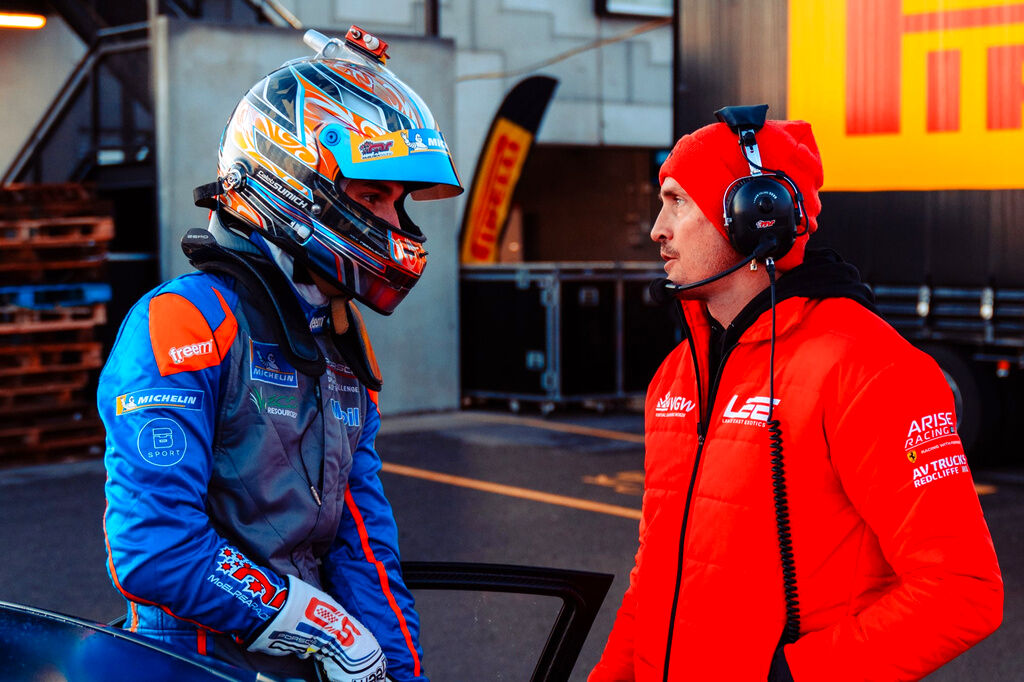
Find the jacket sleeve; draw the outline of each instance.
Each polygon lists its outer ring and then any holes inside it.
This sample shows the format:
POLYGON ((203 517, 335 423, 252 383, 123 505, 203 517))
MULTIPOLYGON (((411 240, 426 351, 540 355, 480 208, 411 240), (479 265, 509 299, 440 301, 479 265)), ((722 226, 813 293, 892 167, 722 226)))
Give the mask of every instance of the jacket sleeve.
POLYGON ((414 599, 405 585, 401 571, 397 528, 391 506, 386 497, 379 476, 381 461, 375 449, 375 439, 380 427, 380 417, 374 400, 367 391, 365 420, 353 458, 345 499, 345 509, 336 538, 323 563, 325 589, 336 598, 377 638, 388 660, 388 677, 399 682, 411 680, 426 681, 421 665, 422 650, 419 644, 419 619, 414 607, 414 599))
POLYGON ((154 605, 177 618, 211 630, 246 638, 278 611, 286 595, 286 580, 248 561, 241 552, 214 531, 205 510, 221 366, 238 328, 223 295, 208 287, 196 300, 168 291, 136 304, 123 324, 100 378, 97 395, 99 411, 106 429, 107 505, 104 518, 109 574, 116 588, 131 602, 154 605))
POLYGON ((854 391, 837 390, 835 398, 845 397, 846 405, 825 421, 833 466, 850 500, 876 537, 887 562, 896 574, 894 585, 867 607, 824 630, 808 633, 785 649, 794 680, 920 679, 996 630, 1002 619, 1003 588, 994 548, 956 429, 952 393, 932 359, 915 350, 863 381, 856 381, 854 391))
POLYGON ((628 586, 600 660, 588 677, 588 682, 628 682, 634 680, 634 652, 636 601, 635 596, 639 562, 641 561, 643 544, 643 521, 641 521, 641 547, 636 556, 634 566, 630 573, 628 586))

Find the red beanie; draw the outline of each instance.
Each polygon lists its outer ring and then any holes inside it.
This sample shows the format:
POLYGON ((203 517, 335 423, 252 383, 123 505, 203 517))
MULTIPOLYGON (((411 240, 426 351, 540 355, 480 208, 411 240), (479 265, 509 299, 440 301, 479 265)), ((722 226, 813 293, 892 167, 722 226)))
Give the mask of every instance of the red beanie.
MULTIPOLYGON (((750 175, 749 168, 740 148, 738 136, 724 123, 714 123, 680 138, 660 169, 659 183, 664 183, 666 176, 675 179, 697 204, 705 215, 724 237, 728 239, 723 212, 723 199, 727 188, 734 180, 750 175)), ((820 154, 809 123, 802 121, 767 121, 756 137, 763 168, 783 171, 792 179, 802 193, 806 217, 806 233, 799 237, 790 252, 776 263, 779 270, 790 269, 801 263, 808 238, 817 228, 817 220, 821 207, 818 191, 824 181, 820 154)), ((804 232, 805 226, 801 224, 797 232, 804 232)))

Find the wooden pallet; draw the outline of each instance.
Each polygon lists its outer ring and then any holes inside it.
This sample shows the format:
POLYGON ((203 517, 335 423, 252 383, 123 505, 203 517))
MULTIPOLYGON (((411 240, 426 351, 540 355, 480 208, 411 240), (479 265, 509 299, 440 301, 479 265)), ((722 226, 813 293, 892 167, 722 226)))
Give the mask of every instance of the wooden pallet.
POLYGON ((72 421, 96 415, 95 398, 91 391, 84 390, 69 390, 54 394, 22 396, 11 396, 6 399, 0 397, 0 427, 36 420, 45 417, 51 418, 58 417, 72 421))
POLYGON ((17 248, 28 246, 36 248, 67 246, 89 246, 108 243, 114 236, 114 222, 110 216, 83 216, 79 217, 67 217, 9 220, 0 220, 0 249, 17 248))
POLYGON ((4 385, 3 378, 31 374, 59 374, 76 371, 93 369, 102 367, 101 344, 95 341, 62 344, 24 345, 12 345, 0 346, 0 385, 4 385))
POLYGON ((107 257, 106 247, 95 246, 77 247, 62 247, 54 249, 35 249, 29 245, 18 249, 11 249, 0 252, 0 272, 27 272, 93 268, 103 265, 107 257))
POLYGON ((0 286, 49 285, 103 281, 106 270, 107 257, 105 250, 82 253, 63 253, 50 258, 30 250, 19 254, 13 259, 0 258, 0 286))
POLYGON ((12 461, 57 461, 71 458, 94 457, 102 454, 105 440, 105 431, 102 423, 95 419, 84 419, 76 421, 61 420, 24 426, 0 427, 0 463, 9 465, 12 461))
POLYGON ((93 342, 96 336, 94 327, 84 327, 86 328, 45 330, 37 332, 19 333, 0 333, 0 344, 7 345, 20 345, 24 346, 35 345, 77 343, 93 342))
POLYGON ((52 217, 109 215, 113 212, 111 202, 99 200, 91 186, 74 183, 66 184, 13 184, 0 188, 0 219, 24 219, 52 217))
POLYGON ((52 394, 61 394, 83 388, 89 383, 89 371, 80 369, 75 371, 9 374, 0 377, 0 390, 6 395, 16 398, 27 395, 38 396, 52 394))
POLYGON ((58 307, 51 309, 34 309, 18 307, 0 308, 0 335, 37 333, 64 330, 91 328, 106 322, 106 306, 100 302, 87 306, 58 307))

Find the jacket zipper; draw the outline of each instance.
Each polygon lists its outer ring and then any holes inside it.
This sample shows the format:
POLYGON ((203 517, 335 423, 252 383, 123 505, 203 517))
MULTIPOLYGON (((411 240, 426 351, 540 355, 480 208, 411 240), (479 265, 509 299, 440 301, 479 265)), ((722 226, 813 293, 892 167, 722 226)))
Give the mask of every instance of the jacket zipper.
MULTIPOLYGON (((307 472, 307 478, 312 496, 318 508, 318 512, 317 523, 319 520, 319 516, 322 505, 322 500, 317 487, 317 482, 323 485, 324 467, 322 460, 319 481, 314 481, 307 472)), ((314 384, 314 390, 317 403, 317 411, 321 417, 321 421, 325 422, 324 412, 322 402, 322 395, 318 377, 314 384)), ((324 461, 327 456, 325 444, 325 433, 326 425, 322 422, 321 435, 321 442, 324 444, 321 449, 324 461)))
POLYGON ((715 377, 709 384, 706 405, 702 404, 700 373, 696 349, 690 329, 683 316, 683 322, 690 347, 698 389, 698 403, 700 415, 698 422, 698 444, 686 497, 679 541, 677 560, 677 571, 669 623, 663 675, 664 682, 669 682, 669 675, 675 618, 680 593, 683 562, 683 551, 692 495, 695 485, 706 436, 709 429, 713 405, 724 366, 735 345, 735 343, 723 352, 715 377))

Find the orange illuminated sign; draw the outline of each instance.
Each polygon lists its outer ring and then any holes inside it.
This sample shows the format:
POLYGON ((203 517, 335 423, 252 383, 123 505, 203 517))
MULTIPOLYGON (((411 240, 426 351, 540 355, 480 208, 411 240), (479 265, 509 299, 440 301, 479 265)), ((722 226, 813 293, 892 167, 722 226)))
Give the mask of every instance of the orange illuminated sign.
POLYGON ((825 190, 974 189, 1024 188, 1024 166, 1018 158, 1024 143, 1024 2, 989 0, 789 0, 789 58, 788 117, 812 122, 825 165, 825 190))
POLYGON ((46 25, 46 17, 42 15, 0 12, 0 28, 39 29, 46 25))

